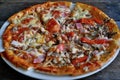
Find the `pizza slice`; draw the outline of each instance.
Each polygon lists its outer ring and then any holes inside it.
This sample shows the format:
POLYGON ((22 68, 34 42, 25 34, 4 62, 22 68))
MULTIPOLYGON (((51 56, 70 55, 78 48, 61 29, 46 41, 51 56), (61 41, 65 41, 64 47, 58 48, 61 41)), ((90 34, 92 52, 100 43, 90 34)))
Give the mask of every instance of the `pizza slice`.
MULTIPOLYGON (((91 46, 90 51, 88 49, 88 54, 89 54, 87 58, 87 64, 85 61, 84 65, 85 64, 82 68, 83 70, 85 67, 85 70, 90 71, 92 71, 99 68, 105 64, 106 62, 110 60, 115 53, 115 52, 118 48, 119 46, 119 42, 118 44, 120 36, 120 35, 118 27, 114 21, 114 20, 110 18, 104 13, 100 10, 96 8, 95 7, 80 3, 76 3, 76 5, 73 11, 72 12, 72 16, 76 25, 77 29, 80 29, 81 36, 80 38, 81 42, 85 44, 86 46, 84 47, 88 47, 91 46), (111 45, 113 46, 110 46, 111 45), (90 52, 91 51, 93 52, 90 52)), ((80 63, 79 59, 76 58, 74 62, 74 64, 78 64, 80 63)), ((78 67, 81 68, 82 64, 81 66, 78 67)), ((75 72, 78 73, 80 72, 75 72)), ((84 61, 84 58, 83 59, 84 61)))
POLYGON ((72 3, 70 2, 62 1, 64 2, 48 2, 43 5, 42 4, 40 8, 38 7, 36 8, 38 9, 36 9, 39 16, 42 22, 47 23, 49 19, 54 18, 61 24, 63 23, 66 18, 67 17, 68 17, 71 11, 70 8, 72 3))

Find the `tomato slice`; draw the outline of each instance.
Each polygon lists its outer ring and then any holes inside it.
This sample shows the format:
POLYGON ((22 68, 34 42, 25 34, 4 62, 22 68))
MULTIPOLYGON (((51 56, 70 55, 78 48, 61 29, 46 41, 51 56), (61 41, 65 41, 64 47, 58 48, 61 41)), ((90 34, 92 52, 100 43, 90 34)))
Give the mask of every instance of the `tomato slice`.
POLYGON ((73 32, 69 32, 65 34, 69 37, 72 37, 76 34, 73 32))
POLYGON ((23 24, 27 24, 34 18, 28 18, 24 19, 21 23, 23 24))
POLYGON ((80 23, 93 25, 95 24, 95 22, 99 24, 103 24, 103 21, 96 18, 83 18, 75 22, 80 22, 80 23))
POLYGON ((54 18, 53 18, 49 20, 46 25, 48 31, 52 33, 57 32, 59 32, 60 28, 60 26, 54 18))
POLYGON ((97 39, 93 41, 97 44, 103 44, 108 42, 108 40, 104 39, 97 39))
POLYGON ((12 36, 13 40, 20 40, 20 42, 22 38, 23 40, 23 36, 22 36, 19 38, 18 38, 20 34, 24 32, 24 31, 28 31, 30 29, 27 27, 23 27, 25 28, 20 28, 15 32, 13 34, 13 38, 12 36))
POLYGON ((82 24, 87 24, 94 25, 94 21, 90 18, 83 18, 79 20, 76 22, 84 23, 82 24))
POLYGON ((24 35, 20 35, 22 36, 19 36, 18 41, 21 42, 24 40, 24 35))
POLYGON ((87 38, 83 37, 81 39, 82 42, 90 44, 95 44, 94 40, 91 40, 87 38))
POLYGON ((83 62, 87 60, 88 56, 84 56, 84 57, 77 58, 72 60, 72 64, 75 65, 78 63, 83 62))
POLYGON ((91 40, 87 38, 83 37, 81 39, 82 42, 90 44, 102 44, 110 42, 109 41, 105 39, 97 39, 91 40))
POLYGON ((94 21, 99 24, 103 24, 103 21, 96 18, 93 18, 94 21))
POLYGON ((60 16, 60 11, 55 10, 55 11, 52 12, 52 14, 54 17, 55 18, 61 17, 60 16))
POLYGON ((22 28, 18 29, 18 34, 20 34, 25 31, 28 31, 30 29, 27 27, 22 28))

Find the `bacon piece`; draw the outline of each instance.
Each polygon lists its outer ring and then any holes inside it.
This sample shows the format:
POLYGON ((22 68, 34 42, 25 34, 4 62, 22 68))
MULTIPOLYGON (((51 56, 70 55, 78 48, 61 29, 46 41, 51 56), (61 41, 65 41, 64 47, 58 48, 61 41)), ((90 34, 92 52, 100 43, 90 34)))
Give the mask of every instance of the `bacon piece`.
POLYGON ((81 23, 76 23, 76 28, 80 30, 81 33, 84 33, 85 31, 81 23))
POLYGON ((41 55, 39 56, 33 60, 33 63, 41 63, 44 59, 44 55, 41 55))

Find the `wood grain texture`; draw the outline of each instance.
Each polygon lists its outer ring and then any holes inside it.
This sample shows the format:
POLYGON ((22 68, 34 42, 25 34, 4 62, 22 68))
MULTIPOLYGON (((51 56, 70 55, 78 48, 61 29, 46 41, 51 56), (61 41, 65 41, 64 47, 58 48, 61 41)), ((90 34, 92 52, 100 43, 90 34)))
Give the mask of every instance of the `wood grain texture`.
MULTIPOLYGON (((13 14, 19 11, 32 5, 47 1, 48 0, 29 0, 31 1, 25 0, 0 0, 0 28, 6 20, 13 14)), ((73 2, 76 2, 77 1, 85 3, 96 6, 97 7, 104 11, 105 13, 114 19, 115 19, 120 29, 120 2, 119 2, 120 0, 113 0, 115 1, 111 0, 73 0, 73 2)), ((93 75, 82 79, 83 80, 120 80, 120 54, 118 54, 117 58, 106 68, 103 70, 93 75)), ((8 66, 1 58, 0 56, 0 80, 37 80, 32 78, 31 78, 21 74, 17 72, 8 66)))

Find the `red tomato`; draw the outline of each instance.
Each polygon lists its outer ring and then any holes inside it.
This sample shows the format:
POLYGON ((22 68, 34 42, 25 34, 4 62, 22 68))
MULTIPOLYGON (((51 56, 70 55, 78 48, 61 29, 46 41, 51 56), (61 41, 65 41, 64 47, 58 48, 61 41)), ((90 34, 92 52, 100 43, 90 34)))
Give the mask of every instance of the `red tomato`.
POLYGON ((83 18, 77 21, 78 22, 86 24, 94 25, 94 21, 90 18, 83 18))
POLYGON ((103 21, 101 20, 96 19, 98 18, 93 18, 94 21, 99 24, 103 24, 103 21))
POLYGON ((51 19, 50 19, 46 25, 48 31, 54 33, 55 32, 59 32, 60 28, 59 22, 58 24, 57 21, 53 18, 51 19))
POLYGON ((87 39, 89 38, 82 37, 81 40, 82 42, 90 44, 94 44, 94 41, 92 40, 87 39))
POLYGON ((22 24, 27 24, 34 18, 26 18, 28 19, 24 19, 22 22, 22 24))
POLYGON ((19 37, 19 35, 25 31, 29 30, 29 28, 28 27, 20 28, 16 32, 13 33, 13 37, 12 38, 13 40, 20 40, 21 41, 23 39, 23 36, 21 36, 19 37), (19 37, 19 38, 18 37, 19 37))
POLYGON ((97 39, 93 41, 98 44, 103 44, 108 42, 108 40, 104 39, 97 39))
POLYGON ((65 34, 69 37, 73 37, 75 33, 73 32, 69 32, 65 34))
POLYGON ((78 22, 86 24, 94 25, 95 22, 99 24, 103 24, 103 21, 96 18, 83 18, 75 22, 78 22))
POLYGON ((60 11, 56 11, 58 10, 54 11, 53 10, 52 14, 54 17, 55 18, 61 17, 60 16, 60 11))
POLYGON ((83 62, 87 60, 88 56, 84 56, 84 57, 77 58, 72 60, 72 64, 75 65, 78 63, 83 62))
POLYGON ((25 31, 28 31, 30 29, 27 27, 22 28, 18 29, 18 33, 16 34, 20 34, 25 31))
POLYGON ((104 39, 97 39, 91 40, 87 38, 83 37, 82 39, 81 37, 81 41, 85 43, 92 44, 103 44, 108 42, 108 40, 104 39))
POLYGON ((22 42, 24 40, 24 36, 22 34, 18 39, 19 42, 22 42))

